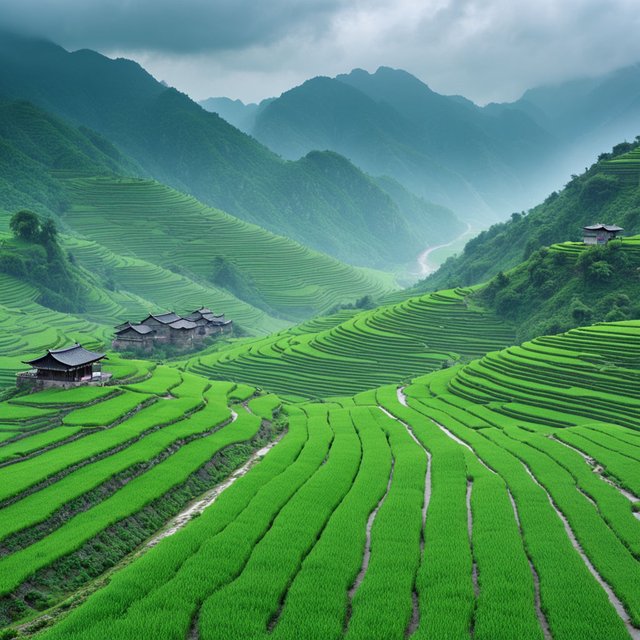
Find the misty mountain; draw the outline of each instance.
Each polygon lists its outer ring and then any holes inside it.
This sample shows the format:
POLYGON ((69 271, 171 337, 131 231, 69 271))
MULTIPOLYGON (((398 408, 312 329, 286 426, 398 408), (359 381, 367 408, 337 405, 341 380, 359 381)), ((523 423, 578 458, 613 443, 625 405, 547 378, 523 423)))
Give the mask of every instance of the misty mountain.
MULTIPOLYGON (((403 71, 381 67, 374 75, 358 69, 335 78, 316 77, 282 94, 279 98, 257 105, 234 104, 233 121, 285 158, 296 159, 315 148, 335 150, 372 175, 390 175, 410 190, 428 199, 454 208, 463 218, 485 223, 540 196, 537 186, 539 174, 547 172, 547 160, 555 153, 555 139, 524 111, 504 109, 494 112, 487 112, 459 96, 448 97, 437 94, 415 77, 403 71)), ((215 106, 222 113, 225 107, 218 99, 215 106)))
POLYGON ((409 223, 396 202, 358 169, 334 154, 316 154, 294 162, 286 161, 218 116, 206 111, 183 94, 158 82, 135 62, 122 59, 112 60, 93 51, 82 50, 71 53, 53 43, 4 34, 0 41, 0 95, 13 99, 25 99, 74 123, 97 131, 133 159, 151 176, 221 209, 352 263, 376 266, 408 264, 424 246, 455 236, 461 226, 449 211, 439 210, 438 224, 427 218, 419 225, 409 223))
POLYGON ((381 67, 373 75, 360 69, 332 78, 315 78, 259 105, 244 105, 236 100, 233 113, 217 98, 216 108, 233 122, 287 158, 297 158, 311 148, 328 148, 338 151, 372 174, 387 174, 428 199, 448 204, 465 216, 481 223, 527 208, 558 187, 572 173, 581 171, 602 148, 608 148, 620 140, 633 140, 640 132, 640 65, 634 65, 604 75, 530 89, 517 101, 480 107, 464 97, 439 95, 408 72, 381 67))
POLYGON ((222 118, 240 130, 247 133, 251 132, 254 126, 256 118, 261 110, 275 99, 269 98, 262 101, 258 104, 254 103, 250 103, 246 104, 242 101, 238 99, 234 100, 226 97, 212 97, 199 102, 200 106, 209 112, 216 113, 222 118))
POLYGON ((640 65, 636 64, 593 78, 584 78, 554 85, 545 86, 529 90, 516 102, 509 106, 527 112, 542 127, 549 131, 561 141, 565 148, 563 169, 567 175, 579 171, 604 148, 608 148, 620 140, 633 140, 640 132, 640 65))

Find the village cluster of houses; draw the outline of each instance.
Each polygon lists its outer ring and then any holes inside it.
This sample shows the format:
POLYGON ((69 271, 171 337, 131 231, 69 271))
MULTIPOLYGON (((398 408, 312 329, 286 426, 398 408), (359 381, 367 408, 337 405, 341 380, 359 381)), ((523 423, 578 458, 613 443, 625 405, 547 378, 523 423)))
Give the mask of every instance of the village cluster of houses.
POLYGON ((207 308, 203 307, 184 317, 180 316, 173 312, 158 314, 151 314, 138 323, 126 322, 115 327, 115 337, 112 343, 113 350, 124 351, 136 351, 147 352, 153 350, 155 345, 164 344, 170 344, 182 349, 187 349, 197 344, 209 336, 232 332, 232 320, 225 320, 224 314, 217 315, 207 308))

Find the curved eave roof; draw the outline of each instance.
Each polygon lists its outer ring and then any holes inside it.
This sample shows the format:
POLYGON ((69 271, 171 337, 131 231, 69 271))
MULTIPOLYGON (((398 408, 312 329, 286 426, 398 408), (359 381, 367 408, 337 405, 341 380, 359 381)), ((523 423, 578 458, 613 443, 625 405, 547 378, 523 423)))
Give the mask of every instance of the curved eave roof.
POLYGON ((39 368, 59 370, 66 370, 88 365, 105 358, 105 354, 95 352, 85 349, 80 344, 76 344, 69 347, 47 351, 45 355, 30 361, 23 361, 24 364, 30 365, 35 368, 39 368))

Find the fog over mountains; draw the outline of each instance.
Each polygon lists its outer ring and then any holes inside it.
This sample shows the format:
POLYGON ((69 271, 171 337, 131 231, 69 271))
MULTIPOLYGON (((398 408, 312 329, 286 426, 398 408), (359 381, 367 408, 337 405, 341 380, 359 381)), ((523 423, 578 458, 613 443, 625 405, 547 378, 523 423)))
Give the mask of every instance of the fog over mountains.
POLYGON ((332 78, 318 77, 257 105, 215 97, 200 103, 287 158, 296 159, 312 149, 330 149, 339 152, 370 173, 390 175, 417 194, 453 208, 461 218, 482 225, 529 207, 566 182, 572 172, 582 170, 602 150, 624 139, 632 139, 640 133, 640 68, 637 64, 599 77, 530 89, 517 102, 478 106, 461 96, 441 96, 408 72, 382 67, 372 74, 360 69, 332 78))

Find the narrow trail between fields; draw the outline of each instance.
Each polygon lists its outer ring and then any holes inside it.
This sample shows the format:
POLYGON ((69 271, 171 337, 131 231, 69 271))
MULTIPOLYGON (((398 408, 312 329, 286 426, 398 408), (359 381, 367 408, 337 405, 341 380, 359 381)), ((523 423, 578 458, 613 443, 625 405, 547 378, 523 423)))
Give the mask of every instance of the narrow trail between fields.
MULTIPOLYGON (((620 486, 610 478, 604 475, 605 470, 603 466, 596 461, 596 460, 579 449, 555 437, 552 433, 549 438, 558 443, 572 450, 582 457, 596 475, 603 481, 610 485, 615 489, 632 504, 636 504, 640 503, 640 498, 639 498, 629 491, 620 486)), ((633 511, 633 516, 640 520, 640 512, 636 511, 633 511)))
POLYGON ((386 489, 384 494, 368 517, 366 525, 366 538, 361 567, 355 579, 348 591, 349 604, 348 602, 345 630, 346 632, 351 615, 352 602, 356 593, 363 581, 368 569, 371 553, 371 533, 377 514, 387 498, 390 488, 392 484, 395 464, 395 458, 392 457, 390 473, 386 489))
POLYGON ((472 234, 472 228, 470 224, 466 222, 467 226, 463 233, 459 235, 452 240, 446 243, 431 246, 420 253, 417 259, 418 267, 418 275, 425 277, 435 272, 439 267, 439 265, 433 265, 429 263, 429 255, 437 250, 451 246, 463 239, 466 236, 472 234))
MULTIPOLYGON (((546 640, 553 640, 548 621, 542 608, 540 590, 540 579, 532 560, 526 547, 523 542, 523 548, 528 561, 533 580, 534 586, 535 607, 538 620, 544 636, 546 640)), ((511 490, 507 487, 508 495, 513 509, 514 515, 522 540, 525 541, 520 518, 516 503, 511 490)))
POLYGON ((466 442, 457 436, 446 427, 432 418, 428 418, 448 437, 454 441, 458 444, 464 447, 470 451, 477 458, 478 462, 494 475, 499 475, 496 471, 487 464, 476 452, 471 445, 466 442))
MULTIPOLYGON (((479 594, 478 573, 477 563, 473 551, 473 516, 471 504, 471 500, 473 488, 473 480, 467 480, 466 495, 467 523, 467 528, 472 560, 472 579, 474 592, 476 600, 477 600, 479 594)), ((473 635, 473 619, 472 621, 471 635, 473 635)))
POLYGON ((252 468, 259 461, 275 446, 281 441, 285 434, 283 432, 274 440, 253 454, 244 465, 239 468, 224 482, 213 488, 198 499, 173 518, 167 529, 158 534, 147 543, 147 547, 153 547, 163 539, 172 535, 187 525, 192 518, 200 515, 218 499, 222 493, 230 487, 239 479, 246 475, 252 468))
POLYGON ((578 541, 568 521, 547 490, 537 479, 527 464, 521 460, 520 461, 525 470, 535 484, 541 488, 545 493, 550 504, 563 524, 568 537, 572 545, 581 557, 586 566, 589 571, 604 590, 610 602, 623 622, 629 634, 633 640, 640 640, 640 630, 631 624, 630 618, 624 606, 611 587, 602 577, 591 562, 578 541))
MULTIPOLYGON (((421 566, 423 561, 425 545, 425 530, 427 513, 431 497, 432 458, 431 454, 416 436, 411 427, 405 422, 401 420, 380 405, 378 407, 383 413, 403 426, 411 437, 424 452, 427 458, 427 466, 425 478, 425 485, 422 509, 422 522, 420 540, 420 559, 419 566, 421 566)), ((419 599, 414 579, 412 595, 412 614, 405 632, 405 637, 409 637, 414 634, 418 627, 420 619, 419 599)), ((404 393, 404 387, 397 388, 397 393, 398 401, 404 406, 408 407, 404 393)))

